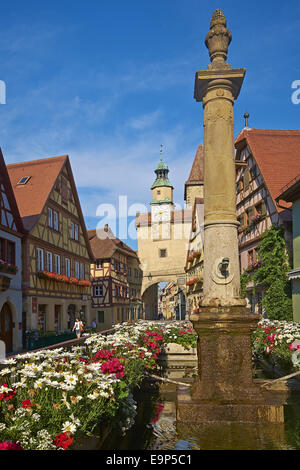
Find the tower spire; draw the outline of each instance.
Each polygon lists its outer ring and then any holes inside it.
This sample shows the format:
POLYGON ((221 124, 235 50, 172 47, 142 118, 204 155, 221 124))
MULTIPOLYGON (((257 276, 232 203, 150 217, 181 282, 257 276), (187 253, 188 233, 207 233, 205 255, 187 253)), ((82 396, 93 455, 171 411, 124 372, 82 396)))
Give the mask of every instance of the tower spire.
POLYGON ((160 148, 160 161, 157 165, 154 171, 156 175, 156 179, 151 187, 152 193, 152 200, 151 204, 173 204, 173 187, 169 180, 168 176, 169 170, 168 166, 162 159, 162 150, 163 146, 161 143, 160 148))

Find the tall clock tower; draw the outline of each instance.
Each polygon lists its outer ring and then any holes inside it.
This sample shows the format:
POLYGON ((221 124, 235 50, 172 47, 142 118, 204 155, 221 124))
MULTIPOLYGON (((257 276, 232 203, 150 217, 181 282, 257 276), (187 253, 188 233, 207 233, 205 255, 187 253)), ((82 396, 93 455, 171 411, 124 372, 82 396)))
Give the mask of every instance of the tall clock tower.
POLYGON ((173 187, 169 180, 168 176, 169 170, 168 166, 161 159, 157 166, 155 170, 156 178, 151 188, 152 192, 151 211, 151 216, 153 222, 165 221, 170 220, 170 216, 171 212, 174 208, 173 197, 173 187))

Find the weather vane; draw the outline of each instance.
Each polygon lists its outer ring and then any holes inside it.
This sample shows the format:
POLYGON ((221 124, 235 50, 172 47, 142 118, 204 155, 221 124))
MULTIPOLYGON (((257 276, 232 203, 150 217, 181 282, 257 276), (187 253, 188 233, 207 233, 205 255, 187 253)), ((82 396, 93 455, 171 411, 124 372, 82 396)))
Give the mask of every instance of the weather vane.
POLYGON ((160 158, 162 161, 162 152, 163 144, 161 144, 160 147, 160 158))

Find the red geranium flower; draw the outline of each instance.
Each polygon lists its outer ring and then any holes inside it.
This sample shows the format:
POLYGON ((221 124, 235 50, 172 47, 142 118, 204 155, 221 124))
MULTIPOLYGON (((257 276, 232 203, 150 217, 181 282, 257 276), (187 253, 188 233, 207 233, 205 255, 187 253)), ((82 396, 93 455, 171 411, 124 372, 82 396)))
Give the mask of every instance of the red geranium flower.
POLYGON ((29 401, 31 400, 26 400, 22 401, 22 408, 29 408, 33 406, 34 404, 29 401))
POLYGON ((106 360, 111 360, 113 358, 113 354, 108 350, 103 349, 103 350, 98 351, 92 358, 93 363, 94 362, 98 362, 97 361, 105 359, 106 360))
MULTIPOLYGON (((14 389, 12 389, 12 391, 10 390, 6 392, 1 393, 0 396, 0 402, 3 398, 5 400, 3 401, 8 401, 14 397, 14 395, 18 392, 14 389)), ((3 384, 3 387, 9 388, 7 384, 3 384)))
POLYGON ((102 363, 101 367, 101 371, 104 373, 113 374, 115 372, 117 377, 122 378, 124 377, 124 369, 122 364, 121 364, 119 359, 115 358, 112 359, 106 362, 102 363))
POLYGON ((71 433, 69 432, 64 432, 54 437, 53 442, 57 447, 61 447, 65 450, 71 445, 74 439, 71 433))

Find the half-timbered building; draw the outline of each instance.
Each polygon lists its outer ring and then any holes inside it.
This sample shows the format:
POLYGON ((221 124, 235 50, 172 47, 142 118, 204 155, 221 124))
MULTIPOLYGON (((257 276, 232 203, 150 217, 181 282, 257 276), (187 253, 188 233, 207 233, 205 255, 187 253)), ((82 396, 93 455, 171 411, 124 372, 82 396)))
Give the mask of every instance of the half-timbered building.
POLYGON ((198 312, 200 301, 203 295, 203 275, 204 247, 204 199, 199 197, 195 197, 193 208, 191 232, 188 246, 186 264, 185 268, 186 272, 186 294, 189 314, 198 312))
POLYGON ((200 300, 203 294, 203 260, 204 228, 203 229, 204 220, 204 145, 199 145, 196 152, 188 180, 186 181, 184 190, 186 205, 192 209, 192 223, 190 229, 190 234, 187 249, 187 255, 185 268, 186 274, 186 301, 188 313, 196 312, 199 308, 200 300))
POLYGON ((126 321, 135 320, 141 317, 142 312, 141 301, 141 292, 142 274, 136 252, 123 242, 116 237, 108 226, 102 229, 89 230, 88 234, 93 255, 93 261, 91 265, 92 293, 92 303, 93 317, 96 321, 98 329, 106 329, 114 324, 126 321))
POLYGON ((11 180, 14 193, 25 230, 22 253, 23 263, 23 326, 29 330, 38 330, 41 335, 51 332, 61 332, 72 329, 75 317, 80 315, 87 325, 91 324, 90 313, 90 268, 91 254, 88 237, 74 180, 70 163, 68 156, 61 156, 7 165, 8 172, 11 180))
MULTIPOLYGON (((292 248, 292 219, 291 204, 283 203, 278 205, 275 199, 280 194, 281 188, 291 180, 296 174, 300 173, 300 130, 289 130, 253 129, 245 127, 236 139, 236 180, 237 202, 237 214, 240 224, 239 229, 239 252, 241 273, 245 270, 254 270, 260 263, 258 248, 262 233, 274 224, 284 225, 287 250, 292 248)), ((261 303, 264 293, 263 287, 257 287, 254 294, 253 287, 250 283, 247 287, 247 298, 253 312, 263 313, 261 303)))
POLYGON ((4 342, 4 354, 20 351, 23 347, 22 324, 22 292, 21 277, 22 273, 21 252, 21 242, 23 234, 23 226, 18 209, 1 149, 0 150, 0 340, 4 342))

